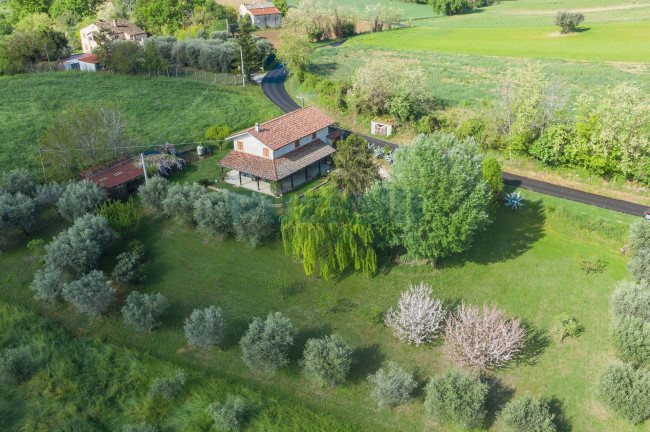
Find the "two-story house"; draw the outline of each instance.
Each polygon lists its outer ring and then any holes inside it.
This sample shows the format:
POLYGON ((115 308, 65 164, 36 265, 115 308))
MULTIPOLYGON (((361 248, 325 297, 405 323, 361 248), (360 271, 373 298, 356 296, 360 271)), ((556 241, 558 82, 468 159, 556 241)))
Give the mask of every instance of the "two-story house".
POLYGON ((137 42, 142 46, 147 38, 147 33, 139 27, 125 19, 115 19, 106 21, 101 20, 85 27, 80 30, 80 36, 82 44, 83 53, 91 53, 93 49, 98 46, 97 40, 97 36, 102 29, 109 30, 112 39, 118 39, 137 42))
POLYGON ((337 131, 330 131, 330 127, 334 124, 333 120, 315 107, 311 106, 281 116, 226 137, 233 140, 234 148, 218 164, 223 168, 238 171, 240 186, 242 182, 242 176, 249 177, 256 181, 258 191, 260 180, 270 182, 279 182, 282 190, 288 190, 294 187, 294 175, 303 174, 306 181, 310 169, 319 173, 324 162, 335 152, 332 141, 341 134, 337 131))

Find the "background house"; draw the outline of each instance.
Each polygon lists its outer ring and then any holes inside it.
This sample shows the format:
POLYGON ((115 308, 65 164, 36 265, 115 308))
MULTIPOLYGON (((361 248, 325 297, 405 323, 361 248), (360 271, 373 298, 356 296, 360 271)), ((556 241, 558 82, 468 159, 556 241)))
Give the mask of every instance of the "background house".
POLYGON ((114 39, 118 39, 130 41, 136 41, 142 46, 147 38, 147 33, 139 27, 125 19, 115 19, 107 21, 100 20, 81 29, 80 34, 82 45, 83 53, 91 53, 94 48, 98 46, 96 38, 102 28, 110 31, 114 39))
POLYGON ((232 135, 226 139, 233 139, 234 149, 219 162, 220 167, 231 169, 225 180, 233 184, 270 193, 269 182, 278 182, 282 193, 318 175, 324 169, 328 169, 327 161, 335 151, 332 145, 332 136, 330 128, 335 122, 315 107, 307 107, 284 115, 232 135))
POLYGON ((250 16, 253 26, 263 29, 264 28, 277 28, 281 27, 282 15, 280 11, 271 3, 252 3, 250 4, 242 4, 239 8, 239 14, 242 18, 245 15, 250 16))

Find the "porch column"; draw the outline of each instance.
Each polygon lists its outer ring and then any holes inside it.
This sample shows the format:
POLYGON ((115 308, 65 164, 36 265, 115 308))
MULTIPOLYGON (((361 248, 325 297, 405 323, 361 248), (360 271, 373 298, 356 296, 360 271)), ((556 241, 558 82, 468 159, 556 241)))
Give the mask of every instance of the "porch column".
POLYGON ((293 190, 294 184, 293 179, 293 175, 292 173, 290 177, 291 183, 291 187, 293 190))
POLYGON ((309 180, 308 179, 308 167, 305 167, 305 181, 309 180))
POLYGON ((321 161, 319 158, 318 163, 318 172, 320 175, 321 171, 321 161))
POLYGON ((239 184, 241 187, 242 183, 242 180, 241 171, 238 171, 239 175, 239 184))
POLYGON ((260 190, 260 186, 259 183, 260 177, 256 177, 257 183, 257 189, 260 190))

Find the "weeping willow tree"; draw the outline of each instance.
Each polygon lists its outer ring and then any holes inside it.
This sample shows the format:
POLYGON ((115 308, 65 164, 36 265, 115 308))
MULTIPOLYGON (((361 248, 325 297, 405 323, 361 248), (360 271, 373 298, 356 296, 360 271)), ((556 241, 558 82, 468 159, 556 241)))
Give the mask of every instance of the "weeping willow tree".
POLYGON ((282 219, 282 238, 286 254, 302 259, 305 272, 310 276, 318 267, 320 276, 327 279, 337 272, 342 272, 352 267, 369 275, 374 274, 377 268, 377 255, 373 246, 373 232, 370 224, 364 221, 362 216, 355 211, 352 201, 346 197, 342 198, 336 189, 327 187, 309 193, 299 201, 296 197, 291 202, 287 213, 282 219))

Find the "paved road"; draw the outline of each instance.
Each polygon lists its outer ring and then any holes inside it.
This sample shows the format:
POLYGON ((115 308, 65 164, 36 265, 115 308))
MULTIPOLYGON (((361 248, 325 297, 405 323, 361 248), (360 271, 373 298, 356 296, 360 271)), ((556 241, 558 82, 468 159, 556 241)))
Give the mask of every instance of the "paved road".
MULTIPOLYGON (((580 191, 504 172, 503 176, 505 184, 561 198, 570 200, 641 217, 647 208, 646 206, 580 191)), ((287 94, 284 84, 287 73, 285 68, 279 65, 266 75, 262 81, 261 87, 266 96, 276 105, 285 112, 293 111, 301 107, 287 94)), ((387 145, 393 149, 397 148, 398 144, 366 135, 356 133, 374 145, 382 147, 387 145)), ((353 133, 349 129, 340 128, 347 134, 353 133)), ((339 45, 344 42, 338 42, 332 45, 339 45)))

